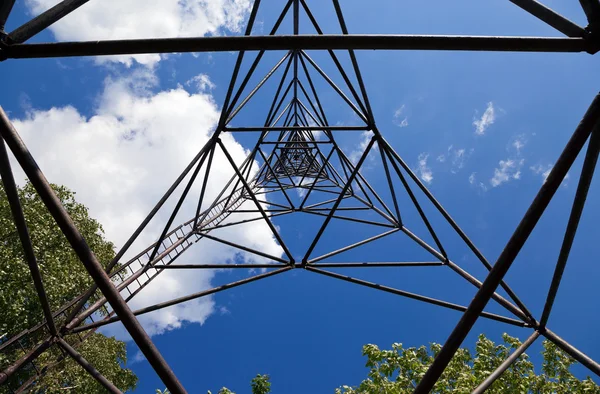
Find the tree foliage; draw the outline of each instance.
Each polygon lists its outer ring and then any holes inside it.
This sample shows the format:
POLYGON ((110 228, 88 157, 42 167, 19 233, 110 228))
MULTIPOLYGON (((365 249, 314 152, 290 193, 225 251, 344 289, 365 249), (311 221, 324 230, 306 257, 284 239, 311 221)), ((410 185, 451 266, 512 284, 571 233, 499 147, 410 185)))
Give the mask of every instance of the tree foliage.
MULTIPOLYGON (((363 355, 367 357, 368 377, 355 387, 345 385, 335 389, 335 394, 411 394, 443 346, 433 343, 428 346, 405 348, 399 343, 394 343, 391 350, 380 350, 377 345, 370 344, 363 346, 363 355)), ((600 387, 588 377, 583 380, 576 378, 569 369, 577 362, 549 341, 543 341, 541 374, 536 373, 528 355, 524 353, 489 387, 486 393, 495 394, 523 394, 527 393, 546 394, 552 393, 563 394, 600 394, 600 387)), ((460 348, 431 392, 438 394, 461 393, 468 394, 488 377, 522 342, 504 333, 502 344, 496 344, 481 333, 477 341, 474 355, 468 349, 460 348)), ((252 394, 267 394, 272 391, 268 375, 258 375, 251 381, 252 394)), ((217 394, 235 394, 227 388, 222 388, 217 394)), ((156 394, 169 394, 168 391, 162 392, 158 389, 156 394)))
MULTIPOLYGON (((335 394, 398 394, 411 393, 425 373, 443 346, 434 343, 429 346, 405 348, 399 343, 394 343, 391 350, 380 350, 376 345, 368 344, 363 347, 363 355, 367 357, 368 376, 357 387, 343 386, 335 390, 335 394)), ((525 353, 488 389, 486 393, 575 393, 600 394, 600 388, 589 377, 584 380, 578 380, 569 370, 576 362, 549 341, 543 341, 543 359, 541 374, 536 374, 533 364, 525 353)), ((478 339, 474 355, 466 348, 460 348, 433 389, 433 393, 469 393, 497 368, 513 351, 522 344, 519 340, 506 334, 503 335, 503 343, 498 345, 481 334, 478 339)))
MULTIPOLYGON (((265 375, 257 374, 257 376, 251 380, 251 394, 269 394, 271 391, 271 385, 269 376, 265 375)), ((217 394, 236 394, 225 387, 224 387, 219 390, 217 394)), ((164 391, 157 389, 155 394, 171 394, 166 388, 164 391)), ((210 390, 207 394, 212 394, 210 390)))
MULTIPOLYGON (((271 385, 269 376, 265 375, 257 374, 257 376, 251 380, 251 394, 269 394, 271 391, 271 385)), ((223 386, 218 392, 218 394, 234 394, 236 393, 223 386)), ((209 390, 207 394, 212 394, 209 390)))
MULTIPOLYGON (((92 280, 63 235, 31 184, 27 184, 18 190, 24 214, 51 309, 56 310, 83 292, 92 284, 92 280)), ((43 320, 42 308, 36 293, 3 187, 0 182, 0 311, 0 338, 7 339, 24 330, 30 328, 43 320)), ((135 387, 137 379, 131 370, 123 368, 126 362, 125 343, 93 332, 86 341, 77 349, 85 358, 118 387, 124 391, 135 387)), ((62 186, 51 185, 97 258, 104 265, 108 264, 114 256, 114 245, 105 239, 102 225, 89 216, 88 209, 75 199, 75 193, 62 186)), ((36 386, 38 391, 45 393, 64 392, 65 387, 70 387, 69 393, 105 393, 104 389, 71 359, 67 358, 55 368, 49 370, 36 386)), ((23 342, 24 348, 14 347, 0 354, 0 370, 4 368, 31 347, 35 341, 23 342)), ((55 346, 38 360, 38 366, 42 367, 59 354, 55 346)), ((27 378, 31 371, 24 370, 16 379, 18 384, 27 378)), ((2 386, 0 394, 9 389, 2 386)), ((75 337, 65 339, 75 343, 75 337)))
POLYGON ((271 389, 271 384, 269 380, 269 375, 262 375, 258 374, 255 378, 252 379, 251 384, 252 394, 266 394, 270 393, 271 389))

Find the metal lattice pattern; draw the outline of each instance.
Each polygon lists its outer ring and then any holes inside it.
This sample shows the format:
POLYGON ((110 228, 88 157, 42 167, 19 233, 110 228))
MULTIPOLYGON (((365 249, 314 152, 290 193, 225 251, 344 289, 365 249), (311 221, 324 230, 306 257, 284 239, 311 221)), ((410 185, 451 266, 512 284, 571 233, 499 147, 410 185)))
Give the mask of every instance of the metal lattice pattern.
POLYGON ((111 393, 120 391, 82 358, 75 349, 91 332, 104 325, 121 321, 168 389, 174 394, 186 392, 135 317, 291 270, 301 269, 462 312, 462 317, 414 393, 429 392, 479 317, 532 329, 532 335, 473 392, 480 393, 490 386, 539 336, 544 336, 599 376, 600 365, 556 335, 546 325, 579 222, 600 149, 600 95, 595 98, 497 261, 491 265, 381 134, 375 122, 354 50, 364 49, 475 50, 485 51, 596 52, 600 49, 600 1, 580 0, 590 24, 584 29, 534 0, 510 1, 564 34, 568 38, 375 35, 349 35, 338 0, 332 0, 342 35, 325 35, 305 0, 288 0, 268 36, 250 35, 261 1, 255 0, 244 36, 25 44, 27 40, 88 1, 65 0, 7 35, 2 29, 15 0, 3 0, 0 7, 0 60, 26 58, 178 52, 239 51, 217 129, 208 141, 104 270, 80 235, 5 113, 0 108, 0 133, 96 284, 89 290, 56 311, 50 310, 21 208, 4 143, 0 144, 0 171, 18 231, 46 319, 30 329, 10 337, 0 344, 3 353, 16 346, 31 350, 0 373, 0 383, 15 385, 14 393, 27 392, 35 383, 36 377, 65 357, 73 357, 111 393), (587 150, 574 202, 542 316, 537 320, 503 279, 587 140, 587 150), (334 273, 327 268, 362 267, 369 268, 431 266, 447 267, 478 290, 468 307, 334 273), (266 268, 262 274, 137 310, 131 310, 127 304, 165 269, 213 269, 222 268, 266 268), (433 257, 431 261, 363 262, 334 262, 329 259, 384 237, 405 236, 433 257), (490 273, 482 283, 450 259, 421 204, 431 204, 490 273), (269 260, 267 264, 173 264, 178 257, 203 239, 219 242, 269 260), (295 260, 272 220, 277 216, 306 214, 325 218, 300 261, 295 260), (228 240, 218 230, 254 221, 264 221, 281 247, 283 254, 278 257, 228 240), (315 248, 332 220, 360 223, 380 230, 379 234, 314 257, 315 248), (178 187, 186 185, 158 240, 127 261, 121 261, 139 235, 178 187), (263 86, 274 81, 276 86, 263 125, 235 125, 245 107, 263 86), (356 114, 357 124, 342 126, 328 123, 327 104, 319 98, 323 85, 328 87, 356 114), (225 155, 234 174, 211 204, 204 198, 215 154, 225 155), (237 166, 221 139, 224 132, 256 134, 256 143, 242 164, 237 166), (367 147, 355 163, 341 150, 335 139, 339 132, 371 131, 367 147), (387 180, 386 199, 359 172, 369 154, 380 160, 387 180), (427 230, 431 243, 416 235, 403 219, 399 195, 405 195, 427 230), (175 228, 174 223, 184 201, 191 197, 189 191, 197 181, 202 185, 194 217, 175 228), (285 50, 285 54, 251 90, 249 82, 268 51, 285 50), (345 86, 339 87, 306 51, 323 50, 328 54, 345 86), (62 348, 63 354, 47 365, 36 365, 39 355, 54 347, 62 348), (317 35, 300 35, 300 13, 304 13, 317 35), (277 35, 288 14, 293 22, 293 35, 277 35), (492 298, 509 316, 483 311, 492 298), (28 368, 32 373, 26 381, 10 381, 17 371, 28 368), (256 52, 248 68, 243 66, 244 57, 256 52), (344 67, 338 49, 348 57, 350 67, 344 67), (251 213, 251 217, 239 220, 235 213, 251 213), (273 203, 275 194, 284 199, 286 203, 273 203), (262 162, 258 171, 252 171, 253 163, 262 162), (496 292, 500 285, 508 299, 496 292), (293 192, 302 197, 294 202, 293 192), (67 336, 78 341, 65 342, 67 336))

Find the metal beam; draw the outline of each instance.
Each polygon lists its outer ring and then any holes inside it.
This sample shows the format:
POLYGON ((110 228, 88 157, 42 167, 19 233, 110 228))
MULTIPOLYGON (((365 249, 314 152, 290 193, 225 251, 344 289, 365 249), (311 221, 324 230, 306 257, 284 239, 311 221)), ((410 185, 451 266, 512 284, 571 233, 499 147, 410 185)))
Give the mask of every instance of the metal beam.
POLYGON ((290 50, 294 49, 313 50, 347 49, 362 50, 429 50, 452 51, 490 51, 513 52, 587 52, 594 53, 598 50, 593 44, 581 38, 523 37, 490 36, 392 35, 283 35, 279 36, 230 36, 183 38, 113 40, 28 44, 12 44, 0 53, 0 59, 38 58, 164 53, 209 52, 272 50, 290 50))
POLYGON ((442 266, 446 264, 439 262, 337 262, 335 263, 319 263, 311 264, 312 267, 327 268, 357 268, 380 267, 413 267, 436 266, 442 266))

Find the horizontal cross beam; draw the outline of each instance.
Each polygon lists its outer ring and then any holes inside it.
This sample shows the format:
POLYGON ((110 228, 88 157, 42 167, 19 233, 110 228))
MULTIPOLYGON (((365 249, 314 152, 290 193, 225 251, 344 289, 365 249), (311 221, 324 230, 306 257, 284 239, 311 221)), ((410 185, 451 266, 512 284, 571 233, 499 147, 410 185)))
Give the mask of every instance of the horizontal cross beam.
POLYGON ((276 50, 433 50, 456 51, 565 52, 585 52, 594 53, 598 51, 598 46, 583 38, 519 37, 495 36, 408 35, 282 35, 280 36, 245 36, 211 37, 110 40, 9 45, 0 52, 0 60, 11 58, 37 58, 165 53, 206 52, 276 50))

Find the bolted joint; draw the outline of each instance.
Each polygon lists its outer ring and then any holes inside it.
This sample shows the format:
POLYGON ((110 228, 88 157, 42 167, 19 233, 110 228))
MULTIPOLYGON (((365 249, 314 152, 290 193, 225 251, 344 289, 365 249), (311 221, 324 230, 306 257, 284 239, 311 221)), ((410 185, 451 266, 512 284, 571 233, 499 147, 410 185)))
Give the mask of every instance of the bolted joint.
POLYGON ((308 265, 308 261, 305 259, 303 259, 300 263, 296 265, 297 267, 302 269, 306 269, 307 265, 308 265))

